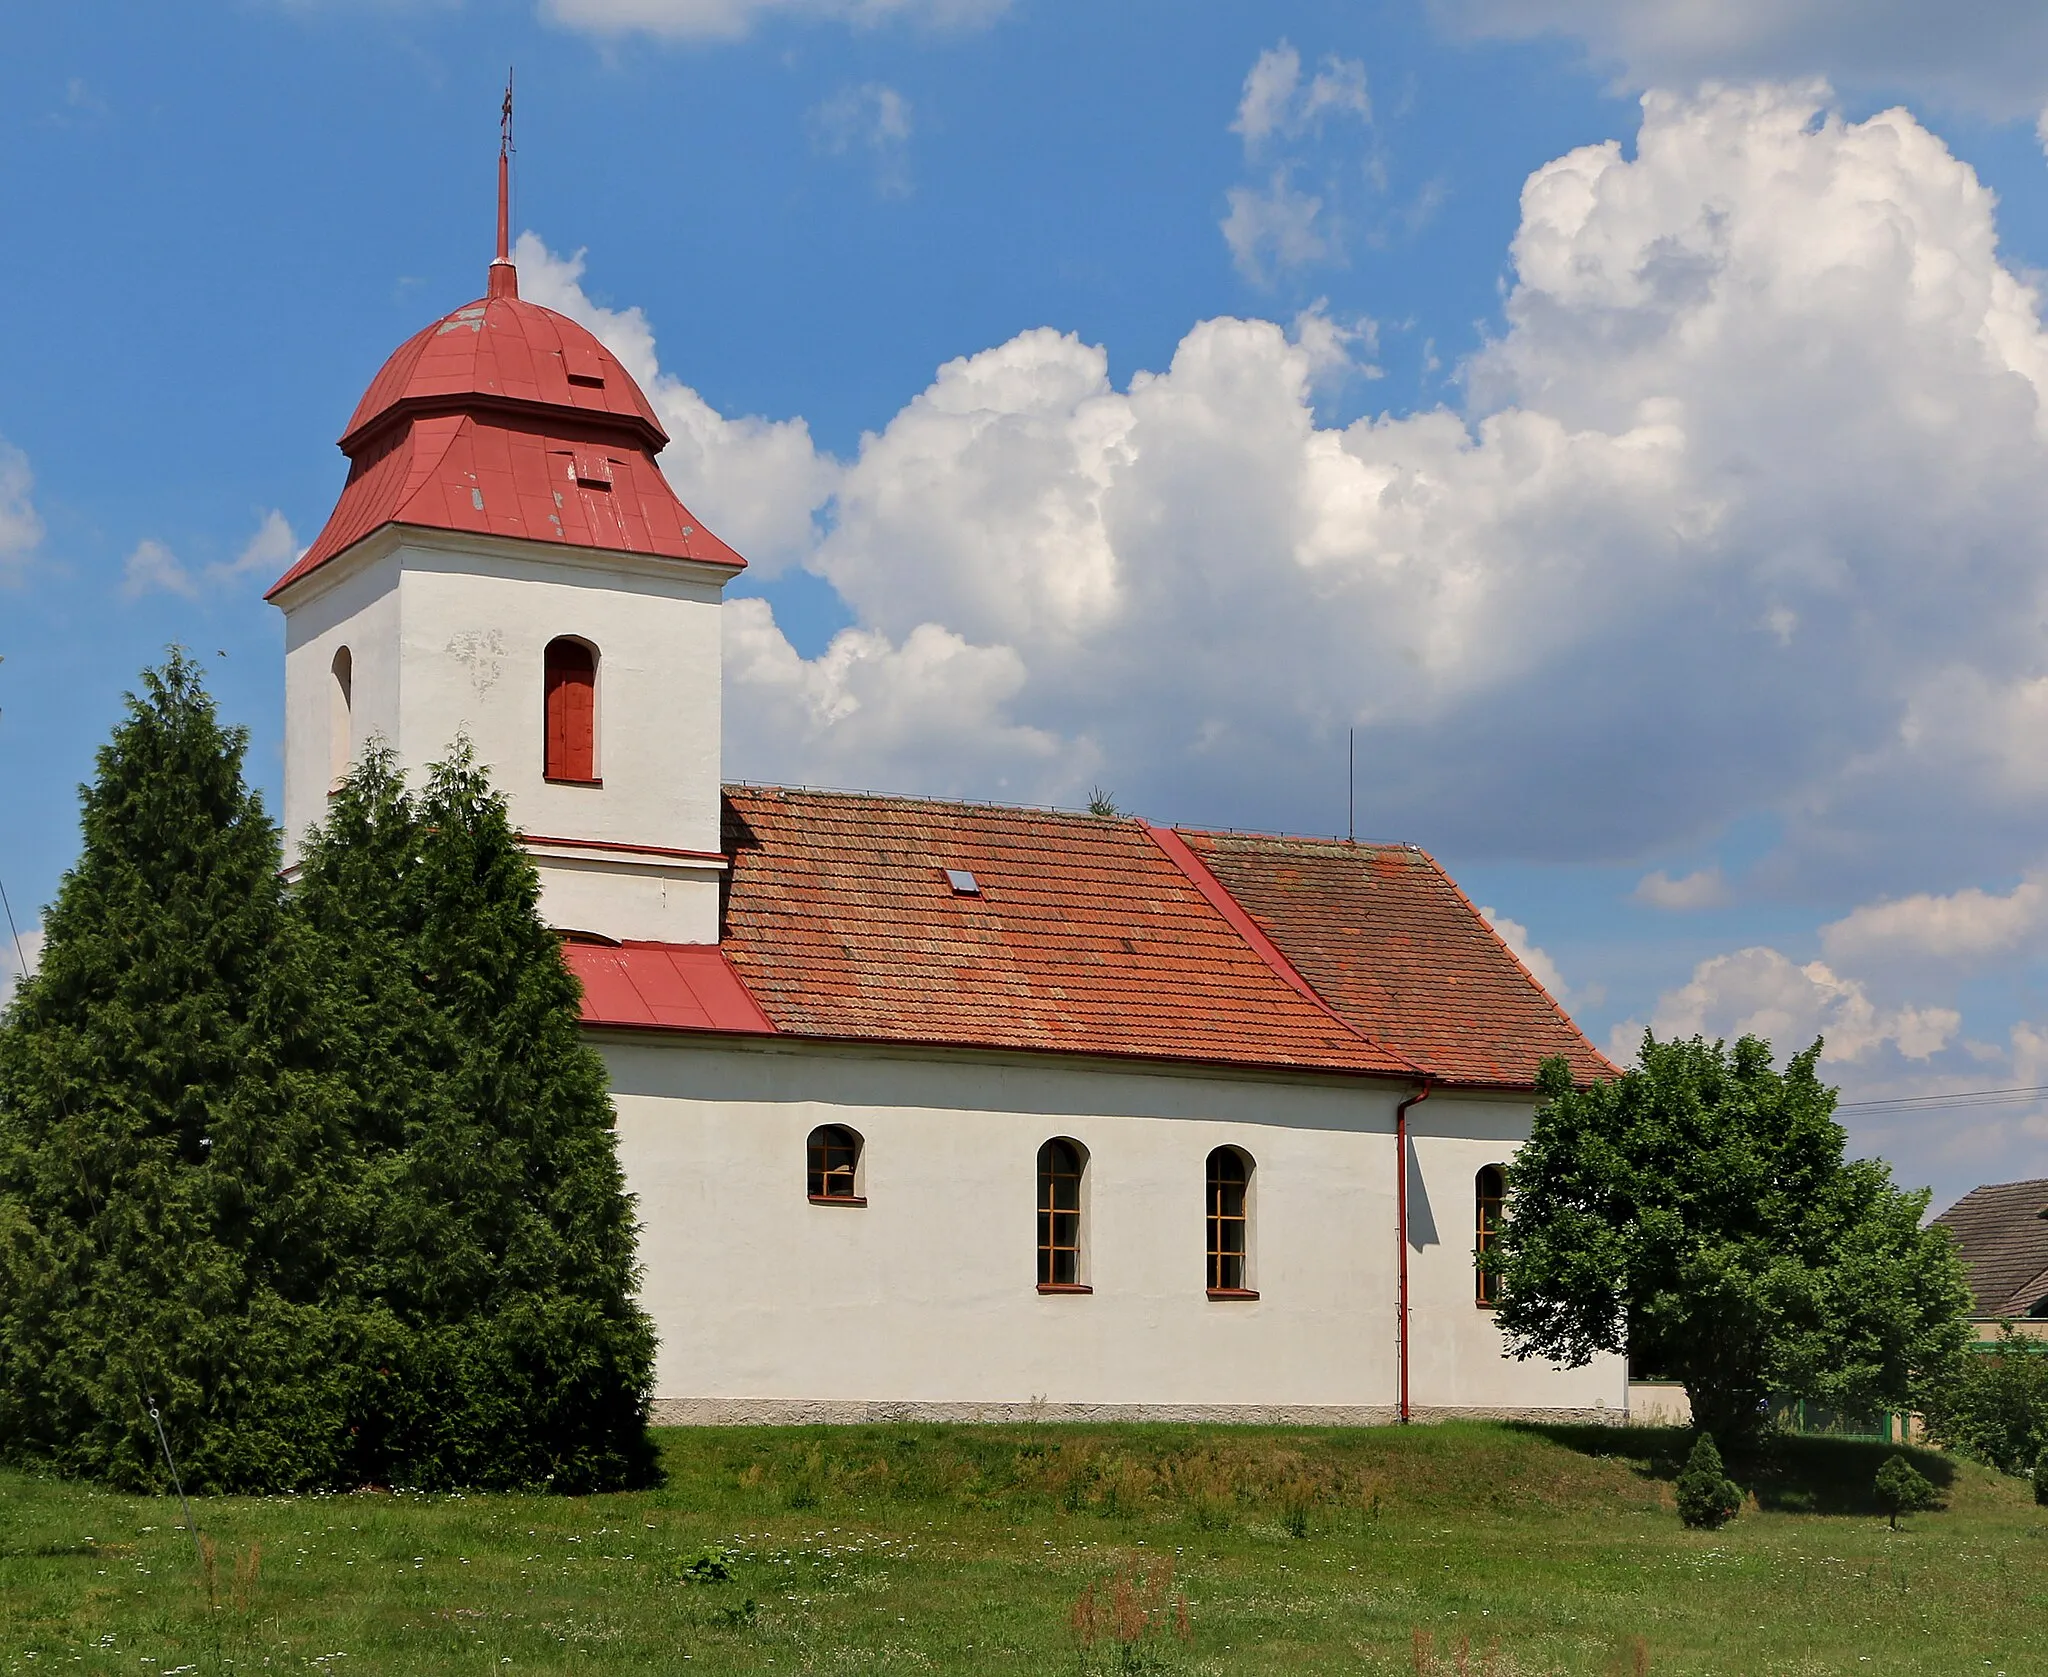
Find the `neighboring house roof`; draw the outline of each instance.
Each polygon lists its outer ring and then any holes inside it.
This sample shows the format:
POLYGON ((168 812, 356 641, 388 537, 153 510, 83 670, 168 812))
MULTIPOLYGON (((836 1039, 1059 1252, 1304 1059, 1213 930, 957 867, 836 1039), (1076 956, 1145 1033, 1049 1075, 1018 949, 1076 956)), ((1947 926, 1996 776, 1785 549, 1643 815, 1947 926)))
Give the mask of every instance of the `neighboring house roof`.
POLYGON ((392 523, 693 561, 738 570, 745 560, 702 526, 677 497, 654 460, 668 439, 645 396, 623 365, 586 329, 556 312, 518 298, 511 265, 499 263, 496 281, 508 290, 464 306, 419 332, 394 352, 360 401, 339 444, 352 463, 341 497, 315 542, 268 592, 274 597, 373 531, 392 523))
POLYGON ((1976 1315, 1986 1318, 2017 1318, 2048 1310, 2048 1178, 1977 1187, 1933 1220, 1950 1231, 1965 1267, 1976 1302, 1976 1315))
POLYGON ((1430 855, 1413 847, 1235 833, 1187 832, 1185 840, 1323 998, 1360 1029, 1448 1081, 1528 1084, 1544 1058, 1562 1055, 1580 1080, 1611 1078, 1617 1070, 1583 1035, 1430 855))
MULTIPOLYGON (((1588 1077, 1612 1073, 1434 864, 1410 851, 1276 839, 1256 842, 1302 857, 1326 889, 1367 904, 1335 933, 1306 910, 1286 913, 1286 878, 1266 878, 1244 860, 1244 840, 1150 829, 1140 821, 905 798, 740 786, 727 788, 725 845, 732 865, 722 944, 695 952, 732 972, 773 1032, 803 1037, 1124 1056, 1526 1089, 1543 1057, 1562 1052, 1588 1077), (976 894, 957 892, 946 870, 972 874, 976 894), (1366 982, 1374 963, 1399 963, 1404 971, 1366 982)), ((617 988, 669 945, 568 946, 570 963, 586 980, 585 1020, 593 1024, 735 1029, 659 1010, 617 988)))

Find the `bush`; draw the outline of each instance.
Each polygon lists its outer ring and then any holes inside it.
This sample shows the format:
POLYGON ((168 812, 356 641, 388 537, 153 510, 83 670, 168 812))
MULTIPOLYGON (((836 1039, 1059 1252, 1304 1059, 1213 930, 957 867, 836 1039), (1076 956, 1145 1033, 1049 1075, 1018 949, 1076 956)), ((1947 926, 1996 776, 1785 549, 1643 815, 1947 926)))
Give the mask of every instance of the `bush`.
POLYGON ((2035 1499, 2041 1505, 2048 1506, 2048 1447, 2044 1447, 2034 1464, 2033 1471, 2033 1479, 2035 1499))
POLYGON ((1937 1494, 1931 1482, 1916 1470, 1904 1456, 1894 1455, 1881 1466, 1875 1478, 1874 1489, 1878 1504, 1888 1512, 1890 1529, 1897 1529, 1898 1515, 1934 1508, 1937 1504, 1937 1494))
POLYGON ((1680 1515, 1684 1524, 1692 1528, 1717 1529, 1735 1516, 1741 1506, 1742 1492, 1725 1474, 1722 1459, 1711 1434, 1701 1432, 1675 1485, 1680 1515))
POLYGON ((2048 1344, 2019 1335, 2007 1324, 1999 1343, 1964 1354, 1955 1370, 1928 1395, 1922 1406, 1929 1436, 1942 1445, 2013 1476, 2025 1473, 2048 1448, 2048 1344))

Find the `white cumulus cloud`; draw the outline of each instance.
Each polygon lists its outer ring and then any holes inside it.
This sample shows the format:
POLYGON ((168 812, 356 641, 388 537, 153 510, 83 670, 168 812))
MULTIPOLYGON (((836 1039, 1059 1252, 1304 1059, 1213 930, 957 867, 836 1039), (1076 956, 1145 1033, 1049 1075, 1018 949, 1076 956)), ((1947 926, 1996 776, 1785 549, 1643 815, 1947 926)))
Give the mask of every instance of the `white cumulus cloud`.
POLYGON ((144 538, 130 553, 124 563, 120 592, 123 599, 132 601, 152 592, 163 592, 190 599, 197 597, 198 585, 188 569, 172 550, 154 538, 144 538))
POLYGON ((1675 878, 1661 870, 1650 873, 1640 880, 1633 893, 1634 900, 1659 908, 1676 911, 1690 911, 1720 906, 1729 901, 1731 893, 1721 868, 1714 866, 1675 878))
MULTIPOLYGON (((1781 1056, 1802 1050, 1817 1037, 1825 1037, 1824 1062, 1855 1062, 1888 1046, 1907 1059, 1923 1061, 1947 1047, 1961 1025, 1955 1010, 1936 1006, 1880 1006, 1860 981, 1839 974, 1820 961, 1800 965, 1773 948, 1755 946, 1698 963, 1688 983, 1660 997, 1648 1026, 1660 1038, 1759 1036, 1770 1041, 1781 1056)), ((1607 1053, 1620 1065, 1633 1064, 1644 1026, 1638 1019, 1618 1025, 1610 1035, 1607 1053)))
POLYGON ((1435 0, 1436 10, 1454 27, 1474 34, 1525 38, 1552 34, 1581 41, 1594 62, 1617 73, 1626 86, 1691 86, 1707 80, 1829 78, 1840 84, 1907 93, 2005 118, 2033 116, 2048 100, 2048 11, 2031 0, 1975 0, 1965 5, 1939 5, 1930 0, 1435 0))
POLYGON ((0 1008, 4 1008, 11 999, 24 974, 31 976, 36 972, 45 937, 40 928, 30 928, 21 933, 19 947, 4 925, 0 925, 0 1008))
POLYGON ((1008 9, 1008 0, 541 0, 541 15, 562 27, 602 36, 641 34, 684 42, 730 40, 746 37, 758 23, 780 18, 796 21, 832 21, 867 27, 898 21, 938 28, 963 28, 988 24, 1008 9))
MULTIPOLYGON (((1258 285, 1270 284, 1280 273, 1342 258, 1340 237, 1325 209, 1325 197, 1337 187, 1344 171, 1323 169, 1321 189, 1307 189, 1296 183, 1311 161, 1303 155, 1276 155, 1260 183, 1235 185, 1226 192, 1228 212, 1220 226, 1239 272, 1258 285)), ((1231 131, 1241 137, 1248 162, 1277 153, 1283 141, 1299 141, 1322 130, 1328 119, 1341 116, 1369 128, 1374 116, 1363 63, 1327 54, 1305 80, 1300 52, 1285 39, 1260 54, 1246 78, 1231 131)), ((1368 171, 1379 178, 1376 161, 1368 171)))
POLYGON ((2035 871, 2005 894, 1970 887, 1948 894, 1922 893, 1861 906, 1822 929, 1822 946, 1829 959, 1859 964, 1940 962, 1968 965, 2020 951, 2038 949, 2048 928, 2048 874, 2035 871))
POLYGON ((873 82, 842 88, 812 109, 807 118, 815 148, 831 157, 857 154, 865 158, 872 169, 875 188, 884 197, 906 197, 912 189, 908 168, 908 146, 913 127, 911 104, 897 89, 873 82))
POLYGON ((1250 152, 1277 135, 1299 135, 1331 115, 1346 115, 1370 124, 1373 115, 1364 63, 1326 54, 1311 78, 1303 83, 1301 54, 1284 38, 1278 45, 1261 53, 1248 73, 1231 131, 1240 135, 1250 152))
POLYGON ((43 539, 44 527, 33 498, 34 480, 27 456, 19 449, 0 438, 0 584, 17 580, 43 539))
MULTIPOLYGON (((527 292, 587 321, 644 380, 677 441, 664 462, 686 501, 752 558, 805 565, 833 585, 860 630, 899 655, 925 626, 1002 662, 1003 682, 976 688, 992 736, 1059 742, 1030 761, 1077 802, 1098 775, 1145 813, 1228 824, 1341 831, 1343 736, 1355 725, 1367 831, 1461 853, 1598 861, 1696 840, 1741 813, 1773 810, 1786 836, 1758 888, 1795 892, 1804 878, 1864 896, 1950 889, 2033 865, 2048 809, 2048 345, 2031 282, 2000 259, 1994 199, 1968 166, 1903 110, 1847 122, 1816 86, 1649 96, 1633 144, 1586 145, 1542 166, 1525 183, 1502 331, 1469 362, 1463 406, 1320 425, 1314 410, 1333 341, 1317 324, 1222 318, 1192 324, 1166 367, 1113 384, 1104 348, 1044 327, 949 362, 845 463, 819 453, 800 419, 725 419, 658 366, 644 317, 590 304, 575 260, 520 243, 527 292)), ((808 732, 752 731, 735 772, 774 778, 861 732, 862 774, 911 791, 961 756, 956 714, 908 705, 886 737, 815 699, 825 666, 791 656, 781 668, 808 732)), ((908 667, 863 655, 863 681, 908 667)))
POLYGON ((557 256, 534 233, 521 233, 514 252, 523 296, 571 317, 603 341, 641 385, 673 440, 659 459, 666 475, 690 509, 761 572, 768 574, 809 553, 815 541, 813 513, 825 503, 837 481, 837 464, 814 448, 807 424, 800 418, 773 421, 756 417, 727 418, 715 412, 694 389, 659 367, 652 328, 639 308, 609 309, 592 302, 583 288, 584 252, 557 256))

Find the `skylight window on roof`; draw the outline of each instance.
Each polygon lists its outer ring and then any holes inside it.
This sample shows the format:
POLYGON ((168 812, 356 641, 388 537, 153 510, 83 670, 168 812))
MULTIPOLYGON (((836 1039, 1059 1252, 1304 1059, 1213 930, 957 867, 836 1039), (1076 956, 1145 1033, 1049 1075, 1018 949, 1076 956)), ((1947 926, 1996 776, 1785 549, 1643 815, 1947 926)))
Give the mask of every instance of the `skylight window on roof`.
POLYGON ((948 868, 944 871, 953 893, 960 896, 981 896, 982 889, 974 874, 969 870, 948 868))

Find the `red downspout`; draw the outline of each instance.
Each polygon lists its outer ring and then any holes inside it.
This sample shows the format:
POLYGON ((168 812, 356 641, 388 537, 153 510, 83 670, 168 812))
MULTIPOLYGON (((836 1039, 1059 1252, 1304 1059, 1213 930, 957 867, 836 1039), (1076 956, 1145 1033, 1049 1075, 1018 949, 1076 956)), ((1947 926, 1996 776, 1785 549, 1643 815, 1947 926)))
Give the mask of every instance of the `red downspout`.
POLYGON ((1399 1420, 1406 1425, 1411 1419, 1410 1392, 1410 1294, 1408 1264, 1407 1115, 1410 1108, 1427 1100, 1433 1091, 1433 1081, 1426 1076, 1418 1093, 1400 1102, 1396 1112, 1397 1170, 1398 1292, 1399 1420))

